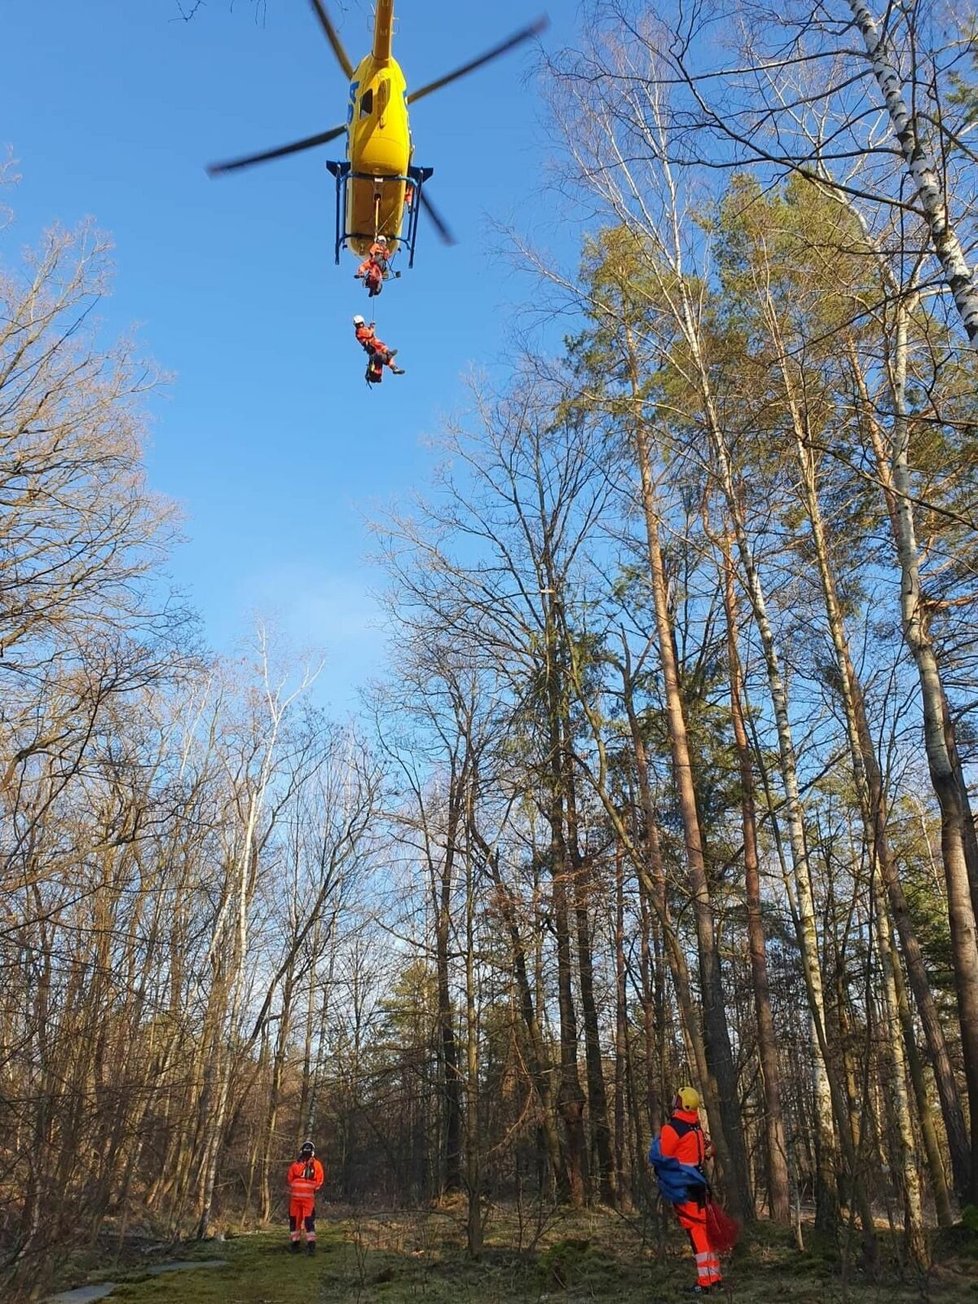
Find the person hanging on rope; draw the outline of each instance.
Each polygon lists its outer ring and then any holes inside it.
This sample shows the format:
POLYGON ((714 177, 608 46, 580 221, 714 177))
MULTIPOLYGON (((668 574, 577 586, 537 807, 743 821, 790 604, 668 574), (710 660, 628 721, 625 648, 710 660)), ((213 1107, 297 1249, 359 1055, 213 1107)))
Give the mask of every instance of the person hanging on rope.
POLYGON ((358 279, 362 279, 370 297, 374 297, 380 293, 383 287, 383 282, 388 272, 388 249, 386 236, 380 235, 371 245, 366 258, 362 261, 354 275, 358 279))
POLYGON ((391 349, 376 336, 373 322, 368 324, 361 315, 357 314, 353 319, 356 339, 368 354, 368 363, 366 378, 369 384, 379 383, 382 379, 385 364, 394 374, 401 375, 405 374, 404 369, 396 365, 393 360, 397 353, 397 349, 391 349))
POLYGON ((358 279, 362 279, 369 297, 376 297, 381 291, 383 287, 384 272, 380 265, 375 261, 373 257, 369 255, 360 265, 354 275, 358 279))
POLYGON ((697 1270, 697 1281, 692 1290, 698 1294, 719 1293, 722 1281, 718 1248, 712 1243, 708 1222, 709 1187, 703 1165, 714 1152, 713 1145, 699 1123, 700 1095, 693 1087, 684 1086, 679 1088, 673 1101, 671 1115, 652 1145, 649 1156, 663 1198, 672 1204, 679 1223, 688 1234, 697 1270))
POLYGON ((314 1254, 316 1243, 315 1216, 315 1196, 324 1183, 325 1175, 323 1165, 315 1156, 315 1145, 308 1139, 301 1147, 297 1161, 290 1166, 287 1172, 287 1183, 290 1201, 289 1207, 290 1249, 293 1254, 301 1252, 300 1239, 304 1228, 308 1255, 314 1254))

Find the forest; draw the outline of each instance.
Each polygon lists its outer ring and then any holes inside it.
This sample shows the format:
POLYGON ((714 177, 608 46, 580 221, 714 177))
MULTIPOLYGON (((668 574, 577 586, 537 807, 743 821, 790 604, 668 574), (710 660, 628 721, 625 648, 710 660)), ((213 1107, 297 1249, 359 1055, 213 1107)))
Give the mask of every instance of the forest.
POLYGON ((238 659, 209 653, 197 617, 165 579, 176 511, 151 485, 143 462, 147 396, 159 380, 128 340, 107 344, 88 320, 110 277, 107 249, 91 227, 52 229, 25 255, 4 238, 0 276, 0 1287, 6 1300, 43 1298, 67 1249, 145 1237, 175 1241, 283 1222, 282 1173, 308 1135, 327 1164, 329 1201, 359 1209, 422 1209, 454 1201, 468 1258, 478 1262, 502 1212, 610 1209, 633 1221, 658 1202, 646 1156, 680 1083, 698 1088, 715 1151, 713 1186, 749 1236, 758 1224, 850 1242, 861 1264, 927 1273, 942 1232, 978 1227, 978 583, 978 284, 969 264, 975 241, 976 30, 973 10, 907 0, 873 11, 861 3, 652 8, 635 0, 589 3, 575 47, 540 56, 553 138, 552 197, 587 225, 573 270, 512 232, 513 257, 534 270, 525 323, 503 382, 474 379, 469 408, 443 423, 431 480, 371 523, 384 592, 389 663, 353 718, 333 719, 315 697, 319 662, 295 657, 264 624, 238 659))

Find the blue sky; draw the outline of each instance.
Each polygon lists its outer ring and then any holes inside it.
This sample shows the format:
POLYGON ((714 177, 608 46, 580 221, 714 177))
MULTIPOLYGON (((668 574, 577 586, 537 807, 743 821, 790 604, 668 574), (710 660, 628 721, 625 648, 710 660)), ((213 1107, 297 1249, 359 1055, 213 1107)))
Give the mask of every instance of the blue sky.
MULTIPOLYGON (((17 215, 5 257, 54 220, 70 225, 89 215, 115 241, 115 292, 99 309, 106 330, 117 335, 136 327, 142 349, 175 378, 152 403, 151 482, 182 506, 185 540, 172 559, 171 574, 202 614, 211 646, 230 651, 249 637, 257 614, 272 618, 295 645, 322 647, 328 660, 318 695, 340 708, 352 705, 357 684, 379 668, 383 639, 370 593, 383 582, 366 562, 371 543, 364 523, 382 504, 424 489, 432 457, 425 444, 443 417, 466 406, 465 376, 475 369, 504 372, 514 310, 531 288, 497 255, 489 218, 518 225, 540 242, 572 249, 578 238, 540 186, 549 151, 530 50, 519 51, 420 103, 411 111, 416 161, 436 167, 430 193, 462 242, 446 250, 424 226, 415 267, 373 303, 378 329, 409 373, 367 393, 349 319, 368 305, 347 252, 337 268, 332 261, 333 190, 323 165, 330 146, 211 182, 203 165, 323 130, 345 119, 346 85, 306 0, 208 0, 189 24, 179 20, 179 0, 5 0, 2 148, 12 146, 22 181, 8 199, 17 215)), ((411 89, 454 67, 549 9, 548 49, 572 41, 576 15, 567 0, 460 7, 441 0, 401 0, 394 47, 411 89)), ((331 0, 330 8, 354 64, 369 46, 371 0, 331 0)))

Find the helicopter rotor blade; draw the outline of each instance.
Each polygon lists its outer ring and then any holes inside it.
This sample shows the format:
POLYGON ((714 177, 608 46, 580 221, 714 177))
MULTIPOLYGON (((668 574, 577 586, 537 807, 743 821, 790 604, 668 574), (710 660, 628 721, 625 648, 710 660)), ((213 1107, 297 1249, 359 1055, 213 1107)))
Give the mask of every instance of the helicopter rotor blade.
POLYGON ((424 86, 408 95, 407 102, 411 104, 504 54, 518 45, 540 34, 547 27, 549 19, 543 16, 529 26, 516 33, 480 56, 440 78, 424 86))
POLYGON ((419 193, 421 205, 436 229, 442 241, 447 245, 455 245, 457 242, 450 229, 423 189, 419 193))
POLYGON ((352 80, 353 72, 353 66, 340 39, 339 35, 324 6, 322 0, 310 0, 317 17, 337 60, 348 80, 352 80))
POLYGON ((209 176, 213 177, 315 147, 329 142, 346 132, 347 128, 344 124, 328 131, 276 148, 220 163, 209 165, 206 170, 209 176))

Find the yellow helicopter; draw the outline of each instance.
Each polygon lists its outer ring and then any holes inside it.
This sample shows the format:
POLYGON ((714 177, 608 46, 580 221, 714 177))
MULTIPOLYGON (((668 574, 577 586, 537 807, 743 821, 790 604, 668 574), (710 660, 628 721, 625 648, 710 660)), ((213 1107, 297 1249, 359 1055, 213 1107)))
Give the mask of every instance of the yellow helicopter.
POLYGON ((404 74, 392 54, 394 0, 376 0, 372 50, 354 68, 321 0, 309 0, 350 86, 346 124, 282 146, 207 167, 212 177, 325 144, 347 133, 347 160, 329 162, 327 167, 336 180, 336 227, 335 260, 338 264, 341 247, 348 247, 362 257, 382 234, 386 238, 389 257, 403 245, 413 266, 419 212, 423 206, 445 243, 454 243, 451 233, 423 190, 434 169, 414 165, 408 112, 409 106, 541 33, 548 23, 544 16, 459 68, 408 94, 404 74))

